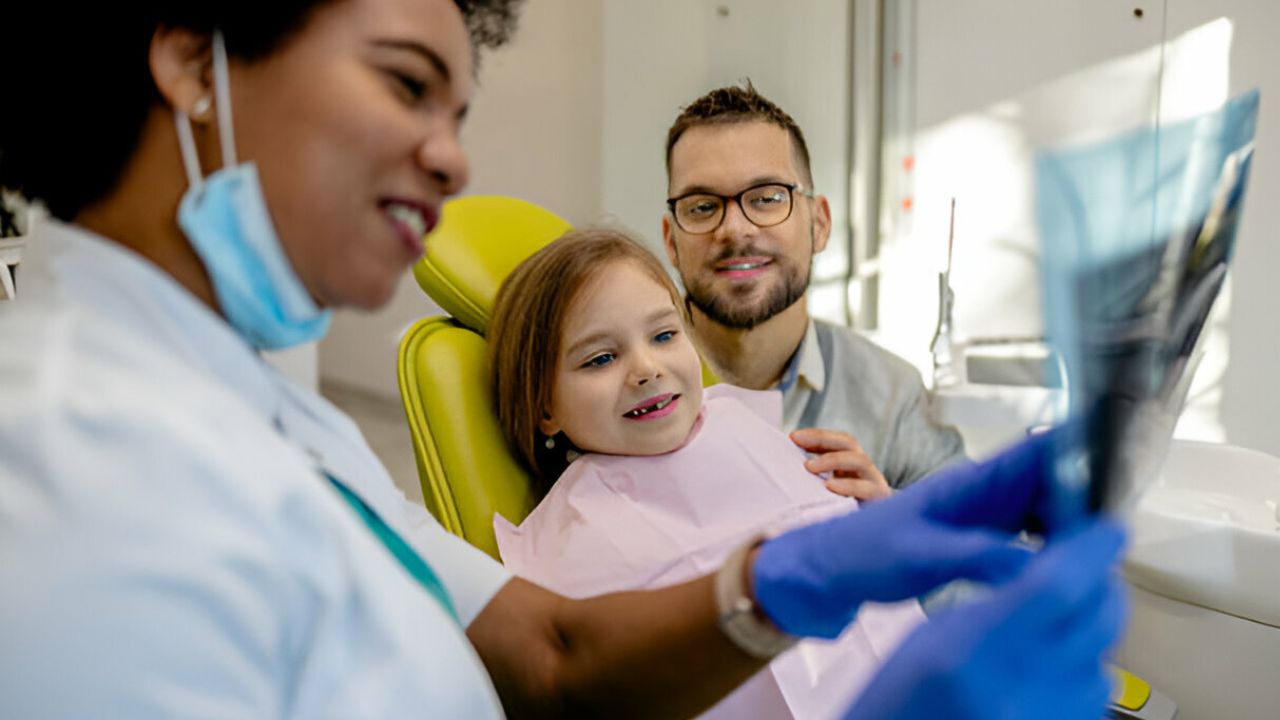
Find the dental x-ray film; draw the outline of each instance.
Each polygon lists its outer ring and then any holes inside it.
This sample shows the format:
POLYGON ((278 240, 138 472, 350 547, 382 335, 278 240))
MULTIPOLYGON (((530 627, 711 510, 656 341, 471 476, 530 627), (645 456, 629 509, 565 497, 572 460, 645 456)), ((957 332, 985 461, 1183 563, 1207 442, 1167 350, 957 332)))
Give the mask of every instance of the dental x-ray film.
POLYGON ((1231 258, 1251 161, 1259 98, 1256 90, 1231 101, 1217 111, 1190 120, 1138 130, 1098 144, 1040 154, 1036 163, 1037 205, 1041 242, 1041 272, 1046 325, 1051 341, 1063 355, 1071 419, 1055 443, 1057 481, 1052 506, 1064 521, 1098 510, 1122 514, 1132 506, 1160 469, 1198 359, 1205 323, 1224 282, 1231 258))

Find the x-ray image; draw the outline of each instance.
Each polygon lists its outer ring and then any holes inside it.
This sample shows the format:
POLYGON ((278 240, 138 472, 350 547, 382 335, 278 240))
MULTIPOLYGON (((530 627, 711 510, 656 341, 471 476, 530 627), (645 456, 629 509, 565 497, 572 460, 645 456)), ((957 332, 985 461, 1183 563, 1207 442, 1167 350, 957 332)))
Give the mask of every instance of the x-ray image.
POLYGON ((1042 154, 1037 161, 1037 204, 1042 243, 1041 270, 1047 328, 1052 341, 1065 358, 1071 420, 1057 443, 1058 496, 1052 500, 1055 511, 1070 516, 1099 511, 1123 512, 1136 500, 1159 469, 1193 374, 1205 322, 1224 283, 1232 252, 1252 157, 1258 99, 1256 91, 1232 101, 1219 111, 1180 123, 1143 129, 1101 144, 1042 154))

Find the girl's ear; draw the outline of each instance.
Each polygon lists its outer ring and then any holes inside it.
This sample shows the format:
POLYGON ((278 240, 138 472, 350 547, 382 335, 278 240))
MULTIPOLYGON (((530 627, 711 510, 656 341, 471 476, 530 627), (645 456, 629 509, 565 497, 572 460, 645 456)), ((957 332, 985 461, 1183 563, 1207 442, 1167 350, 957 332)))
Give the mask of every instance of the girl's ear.
POLYGON ((544 412, 542 419, 538 423, 539 430, 547 437, 553 437, 561 431, 560 425, 553 419, 549 413, 544 412))

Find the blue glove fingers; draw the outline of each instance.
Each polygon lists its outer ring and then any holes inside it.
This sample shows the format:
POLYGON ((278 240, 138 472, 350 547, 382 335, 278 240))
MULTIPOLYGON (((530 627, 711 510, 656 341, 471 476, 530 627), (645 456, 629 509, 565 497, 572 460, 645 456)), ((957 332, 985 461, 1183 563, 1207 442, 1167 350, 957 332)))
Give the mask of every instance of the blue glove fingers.
POLYGON ((1024 573, 993 593, 990 598, 937 615, 908 638, 863 693, 848 717, 869 720, 880 718, 1006 718, 1023 719, 1100 717, 1108 696, 1108 683, 1102 664, 1103 655, 1119 634, 1126 608, 1125 587, 1112 568, 1123 544, 1123 532, 1109 521, 1098 521, 1050 545, 1030 561, 1024 573))
POLYGON ((990 718, 1020 718, 1009 709, 1019 707, 1022 692, 1034 681, 1035 663, 1026 661, 1040 651, 1016 630, 1005 625, 1003 604, 984 600, 954 607, 930 618, 904 641, 859 696, 845 716, 847 720, 921 720, 939 718, 950 720, 976 720, 990 718))
POLYGON ((1109 695, 1109 680, 1104 667, 1105 655, 1120 635, 1127 612, 1127 588, 1112 567, 1124 542, 1123 530, 1109 521, 1097 521, 1045 549, 1023 576, 992 596, 1009 613, 1000 627, 1006 638, 992 637, 983 654, 1005 655, 1006 664, 1019 653, 1029 674, 1023 678, 1024 687, 1011 691, 1015 717, 1038 718, 1100 718, 1109 695))
POLYGON ((879 523, 870 511, 851 514, 789 533, 763 544, 753 567, 753 593, 766 615, 783 630, 794 635, 834 638, 842 632, 865 600, 888 602, 919 596, 943 583, 960 577, 998 583, 1020 573, 1032 555, 1024 548, 1013 546, 1006 535, 981 529, 958 530, 925 522, 889 525, 879 523))
POLYGON ((1041 673, 1035 685, 1028 688, 1026 705, 1017 716, 1029 720, 1092 720, 1104 717, 1105 711, 1111 692, 1110 681, 1105 673, 1095 671, 1086 675, 1041 673))
POLYGON ((1028 517, 1039 514, 1051 475, 1048 471, 1056 431, 1030 437, 982 463, 953 466, 912 485, 899 495, 919 504, 928 515, 946 523, 961 525, 981 525, 1013 531, 1022 529, 1028 517))
POLYGON ((1128 588, 1120 577, 1114 576, 1105 585, 1102 598, 1092 612, 1085 606, 1074 620, 1058 628, 1058 637, 1047 640, 1059 648, 1065 663, 1071 658, 1076 658, 1077 672, 1104 675, 1103 666, 1112 648, 1122 636, 1127 620, 1129 608, 1128 588))
POLYGON ((890 601, 919 596, 947 582, 959 579, 967 579, 989 584, 1000 585, 1020 575, 1035 555, 1030 549, 1011 544, 1012 537, 1003 533, 979 529, 962 530, 938 528, 922 537, 916 562, 920 564, 920 574, 915 578, 905 578, 914 584, 905 584, 897 595, 869 598, 878 601, 890 601))
POLYGON ((1050 628, 1056 623, 1068 622, 1085 606, 1093 613, 1101 602, 1108 583, 1113 580, 1113 568, 1125 541, 1124 530, 1112 521, 1099 519, 1075 531, 1068 537, 1049 543, 1029 567, 1026 573, 1011 585, 1008 600, 1016 606, 1009 617, 1015 622, 1025 616, 1036 618, 1036 626, 1050 628))
POLYGON ((1019 690, 1019 704, 1025 707, 1024 717, 1068 720, 1102 717, 1111 692, 1111 680, 1105 664, 1109 649, 1119 636, 1127 610, 1126 589, 1122 580, 1117 577, 1107 583, 1102 594, 1104 598, 1092 613, 1086 603, 1069 623, 1056 623, 1051 632, 1041 631, 1039 642, 1031 635, 1024 638, 1037 661, 1030 664, 1033 674, 1019 690))

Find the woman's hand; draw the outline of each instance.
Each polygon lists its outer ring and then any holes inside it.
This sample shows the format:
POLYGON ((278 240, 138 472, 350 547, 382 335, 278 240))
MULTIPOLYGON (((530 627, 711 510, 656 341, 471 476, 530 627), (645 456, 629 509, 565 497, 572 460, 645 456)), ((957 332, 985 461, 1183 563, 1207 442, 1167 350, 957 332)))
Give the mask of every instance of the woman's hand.
POLYGON ((784 533, 761 544, 751 571, 753 591, 761 609, 782 630, 793 635, 834 638, 851 622, 863 601, 889 602, 918 596, 958 577, 997 585, 1017 575, 1033 555, 1029 549, 1009 543, 1019 531, 1033 525, 1045 530, 1050 539, 1066 527, 1053 522, 1055 477, 1051 470, 1056 432, 1034 436, 982 463, 953 465, 897 493, 854 512, 784 533))
POLYGON ((806 451, 817 455, 805 461, 805 468, 814 474, 831 473, 831 477, 826 482, 826 486, 831 492, 862 501, 874 500, 890 496, 893 492, 883 475, 852 435, 834 430, 808 428, 794 431, 789 435, 792 441, 806 451))
POLYGON ((1028 565, 1022 573, 984 599, 937 614, 915 631, 896 651, 845 717, 860 720, 884 718, 1021 718, 1038 720, 1101 717, 1110 693, 1110 680, 1103 661, 1122 634, 1128 607, 1127 588, 1116 568, 1124 543, 1124 530, 1109 520, 1095 520, 1065 537, 1053 540, 1028 565))

